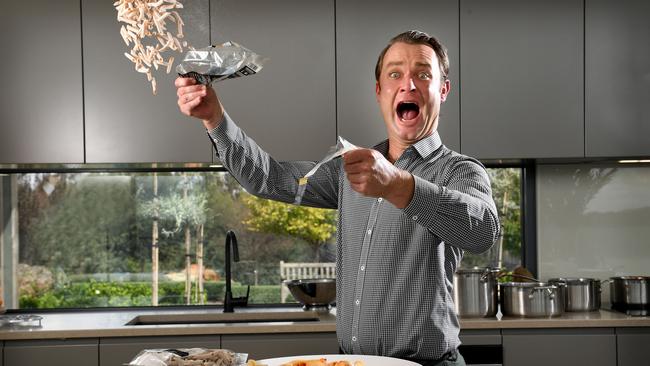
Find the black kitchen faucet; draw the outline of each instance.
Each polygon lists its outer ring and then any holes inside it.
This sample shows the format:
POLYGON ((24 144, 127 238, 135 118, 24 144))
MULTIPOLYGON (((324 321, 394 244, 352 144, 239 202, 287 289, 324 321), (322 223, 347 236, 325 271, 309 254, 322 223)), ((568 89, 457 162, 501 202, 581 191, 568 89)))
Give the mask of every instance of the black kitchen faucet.
POLYGON ((237 240, 234 232, 230 230, 226 233, 225 250, 225 268, 226 284, 224 304, 224 312, 233 312, 235 306, 240 306, 244 307, 247 306, 250 290, 250 285, 248 286, 246 296, 234 298, 232 297, 231 282, 231 262, 230 257, 232 245, 233 257, 233 261, 238 263, 239 259, 237 240))

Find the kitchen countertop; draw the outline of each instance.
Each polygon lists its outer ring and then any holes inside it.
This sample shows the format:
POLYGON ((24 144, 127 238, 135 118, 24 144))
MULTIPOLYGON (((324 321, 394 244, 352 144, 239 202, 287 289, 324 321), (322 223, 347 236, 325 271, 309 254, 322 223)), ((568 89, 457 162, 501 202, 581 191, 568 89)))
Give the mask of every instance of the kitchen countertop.
MULTIPOLYGON (((42 326, 17 326, 3 325, 0 329, 0 340, 53 339, 111 337, 156 336, 183 335, 289 333, 335 332, 335 308, 326 313, 318 313, 318 321, 285 321, 207 324, 125 325, 137 316, 142 315, 193 314, 197 315, 222 313, 220 309, 155 309, 139 310, 132 310, 63 312, 33 313, 42 316, 42 326)), ((602 310, 585 313, 566 313, 560 317, 552 318, 517 318, 501 317, 472 319, 468 318, 460 318, 461 329, 493 329, 540 328, 627 327, 650 327, 650 317, 635 317, 612 311, 602 310)), ((274 307, 272 308, 259 308, 235 309, 236 313, 244 314, 255 313, 289 312, 304 313, 300 307, 274 307)))

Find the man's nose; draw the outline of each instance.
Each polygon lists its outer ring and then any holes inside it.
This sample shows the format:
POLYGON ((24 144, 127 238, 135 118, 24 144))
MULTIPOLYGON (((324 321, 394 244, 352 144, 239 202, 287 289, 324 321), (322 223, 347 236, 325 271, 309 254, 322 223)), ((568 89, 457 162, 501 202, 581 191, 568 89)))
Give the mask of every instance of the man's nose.
POLYGON ((414 81, 412 77, 408 76, 404 78, 401 86, 400 91, 404 92, 408 92, 415 91, 416 89, 414 81))

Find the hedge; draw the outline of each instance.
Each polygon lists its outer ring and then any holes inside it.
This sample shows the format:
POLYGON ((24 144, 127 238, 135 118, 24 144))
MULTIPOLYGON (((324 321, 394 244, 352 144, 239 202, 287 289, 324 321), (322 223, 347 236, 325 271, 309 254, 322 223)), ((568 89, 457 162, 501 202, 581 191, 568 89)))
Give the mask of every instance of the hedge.
MULTIPOLYGON (((150 282, 105 282, 91 281, 70 284, 62 287, 53 289, 37 296, 30 296, 24 295, 20 297, 20 308, 27 309, 60 308, 118 307, 143 306, 151 306, 152 289, 150 282)), ((185 305, 185 282, 160 282, 159 287, 159 305, 185 305)), ((259 285, 250 287, 249 303, 261 304, 280 303, 280 285, 259 285)), ((204 301, 209 304, 222 303, 224 297, 225 287, 225 282, 206 282, 204 286, 204 301)), ((238 283, 233 283, 232 288, 233 296, 237 297, 246 295, 246 286, 238 283)), ((195 293, 196 289, 192 286, 192 304, 198 304, 195 293)))

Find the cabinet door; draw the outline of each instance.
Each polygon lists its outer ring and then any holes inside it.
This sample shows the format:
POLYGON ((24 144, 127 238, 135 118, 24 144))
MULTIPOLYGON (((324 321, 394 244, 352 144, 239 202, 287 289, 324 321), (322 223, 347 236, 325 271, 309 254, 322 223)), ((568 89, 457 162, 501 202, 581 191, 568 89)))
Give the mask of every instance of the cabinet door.
MULTIPOLYGON (((112 1, 100 0, 82 0, 84 89, 86 124, 86 160, 90 163, 165 162, 211 162, 211 144, 199 120, 183 116, 178 109, 174 81, 177 76, 174 70, 168 75, 161 69, 154 71, 158 88, 157 96, 152 94, 152 88, 145 75, 137 72, 132 63, 123 54, 130 51, 120 36, 121 23, 116 20, 117 14, 112 1)), ((178 11, 185 23, 184 31, 185 39, 197 49, 209 45, 209 27, 208 0, 193 0, 183 2, 185 8, 178 11)), ((170 56, 175 57, 174 67, 182 59, 182 55, 176 52, 164 53, 166 59, 170 56)), ((174 31, 175 23, 168 22, 169 31, 174 31)))
POLYGON ((439 39, 447 48, 450 61, 450 70, 451 92, 446 102, 442 104, 438 129, 443 143, 458 152, 460 148, 459 101, 460 92, 459 64, 458 0, 405 0, 398 3, 388 0, 362 0, 360 1, 336 1, 337 115, 338 134, 360 146, 370 147, 387 138, 385 123, 379 109, 375 93, 375 76, 374 71, 378 56, 391 38, 405 31, 413 29, 421 30, 439 39))
POLYGON ((585 5, 585 79, 586 101, 585 109, 586 155, 590 157, 645 156, 650 155, 650 58, 650 49, 647 42, 650 37, 650 2, 634 0, 613 1, 603 0, 586 0, 585 5))
POLYGON ((268 59, 260 73, 255 75, 221 82, 213 84, 225 108, 236 123, 264 149, 278 160, 320 160, 336 142, 335 104, 334 10, 334 0, 305 1, 301 0, 249 0, 244 5, 237 1, 221 1, 211 0, 211 41, 215 44, 234 41, 268 59))
POLYGON ((82 163, 84 158, 83 135, 83 110, 81 56, 81 34, 79 0, 50 1, 46 0, 34 0, 27 4, 17 1, 4 1, 0 13, 0 46, 2 53, 0 64, 0 77, 3 91, 0 100, 0 163, 82 163))
POLYGON ((536 366, 548 365, 561 366, 586 365, 595 366, 607 366, 616 365, 616 336, 613 328, 582 328, 580 329, 545 329, 541 330, 525 329, 516 329, 510 330, 506 329, 502 330, 503 346, 503 363, 507 366, 517 365, 536 366))
POLYGON ((131 361, 140 351, 147 349, 196 348, 220 348, 220 335, 211 335, 207 336, 173 336, 151 337, 133 337, 111 338, 102 338, 99 347, 99 366, 120 366, 131 361))
POLYGON ((617 328, 616 330, 617 334, 618 366, 633 366, 647 364, 650 359, 650 348, 647 346, 650 345, 650 329, 646 328, 617 328))
POLYGON ((74 339, 72 340, 41 340, 19 341, 5 341, 4 354, 4 366, 44 365, 55 366, 98 366, 98 339, 74 339))
POLYGON ((460 18, 461 70, 461 137, 463 153, 484 159, 511 158, 582 157, 584 153, 583 30, 583 0, 467 0, 461 2, 460 18))
POLYGON ((222 347, 237 352, 248 353, 250 358, 258 360, 268 358, 314 354, 338 354, 339 350, 337 338, 335 333, 287 333, 285 334, 263 334, 241 335, 222 335, 222 347))

